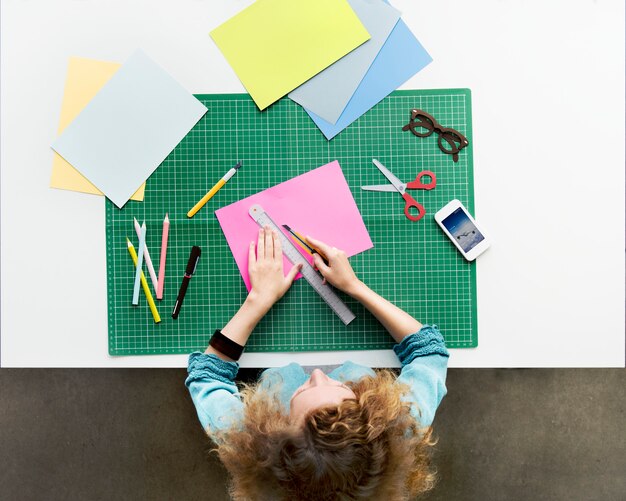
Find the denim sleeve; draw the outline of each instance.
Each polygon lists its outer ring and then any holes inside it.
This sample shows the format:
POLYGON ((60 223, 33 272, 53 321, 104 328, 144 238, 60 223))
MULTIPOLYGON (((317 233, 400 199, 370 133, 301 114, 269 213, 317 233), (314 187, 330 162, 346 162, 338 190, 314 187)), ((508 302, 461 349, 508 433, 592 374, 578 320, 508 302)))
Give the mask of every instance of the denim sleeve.
POLYGON ((195 406, 199 420, 206 432, 213 438, 214 432, 224 430, 241 422, 243 414, 243 405, 235 381, 239 367, 239 363, 226 361, 213 354, 206 354, 195 352, 189 356, 188 367, 188 376, 185 382, 195 406))
POLYGON ((407 384, 410 388, 409 394, 405 396, 405 401, 411 402, 411 413, 422 426, 426 427, 432 424, 437 409, 441 401, 447 392, 445 384, 449 354, 445 346, 444 340, 436 325, 424 325, 419 332, 409 335, 393 348, 401 363, 402 367, 398 381, 407 384))

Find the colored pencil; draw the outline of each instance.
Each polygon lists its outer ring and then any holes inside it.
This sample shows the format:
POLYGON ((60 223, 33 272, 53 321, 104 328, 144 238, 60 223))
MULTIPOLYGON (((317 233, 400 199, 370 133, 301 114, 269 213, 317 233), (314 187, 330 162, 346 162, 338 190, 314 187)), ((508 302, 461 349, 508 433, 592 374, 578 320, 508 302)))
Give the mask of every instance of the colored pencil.
MULTIPOLYGON (((140 276, 142 285, 151 311, 154 319, 155 323, 159 323, 161 319, 157 309, 146 279, 142 270, 140 276)), ((127 243, 128 249, 132 259, 135 266, 137 266, 138 261, 138 257, 133 245, 127 237, 127 243)))
POLYGON ((194 216, 226 183, 229 179, 237 173, 237 170, 242 166, 241 162, 239 162, 225 174, 197 204, 188 212, 187 216, 190 218, 194 216))
POLYGON ((164 281, 165 275, 165 269, 167 249, 168 242, 169 228, 170 223, 167 213, 163 222, 162 239, 160 257, 159 273, 158 278, 158 284, 157 288, 156 297, 159 300, 161 300, 163 296, 164 281))
POLYGON ((145 221, 141 227, 139 242, 138 258, 138 262, 136 266, 135 280, 134 284, 132 304, 138 306, 139 298, 140 276, 142 272, 143 258, 143 253, 145 247, 146 229, 145 221))
MULTIPOLYGON (((156 291, 158 286, 158 282, 157 278, 149 252, 148 248, 146 243, 144 241, 144 251, 143 255, 153 286, 154 290, 156 291)), ((141 227, 138 222, 136 218, 134 218, 134 226, 138 237, 140 238, 141 234, 141 227)))

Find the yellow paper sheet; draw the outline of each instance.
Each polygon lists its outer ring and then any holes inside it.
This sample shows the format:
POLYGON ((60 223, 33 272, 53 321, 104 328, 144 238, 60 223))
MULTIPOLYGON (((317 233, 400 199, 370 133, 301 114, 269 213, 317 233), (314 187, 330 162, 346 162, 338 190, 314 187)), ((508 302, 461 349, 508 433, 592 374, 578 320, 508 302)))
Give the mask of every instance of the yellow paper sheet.
POLYGON ((261 111, 369 39, 369 34, 346 0, 259 0, 211 32, 211 36, 226 58, 261 111))
MULTIPOLYGON (((83 109, 108 81, 122 64, 75 57, 70 57, 58 131, 59 134, 70 124, 83 109)), ((58 154, 54 153, 50 187, 93 194, 104 195, 99 190, 70 164, 58 154)), ((145 183, 132 195, 131 200, 143 201, 145 188, 145 183)))

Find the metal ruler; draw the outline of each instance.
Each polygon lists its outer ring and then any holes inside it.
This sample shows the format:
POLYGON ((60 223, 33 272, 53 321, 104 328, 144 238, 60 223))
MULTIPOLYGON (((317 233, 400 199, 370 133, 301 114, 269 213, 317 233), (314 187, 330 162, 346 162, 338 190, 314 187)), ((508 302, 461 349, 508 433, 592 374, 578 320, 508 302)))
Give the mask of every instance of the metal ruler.
POLYGON ((277 232, 281 241, 283 253, 289 260, 294 265, 302 263, 301 273, 307 281, 313 288, 326 302, 342 321, 346 326, 356 317, 348 307, 337 295, 329 285, 323 283, 323 279, 320 275, 281 230, 260 205, 256 204, 250 207, 249 213, 253 220, 261 227, 268 226, 272 229, 277 232))

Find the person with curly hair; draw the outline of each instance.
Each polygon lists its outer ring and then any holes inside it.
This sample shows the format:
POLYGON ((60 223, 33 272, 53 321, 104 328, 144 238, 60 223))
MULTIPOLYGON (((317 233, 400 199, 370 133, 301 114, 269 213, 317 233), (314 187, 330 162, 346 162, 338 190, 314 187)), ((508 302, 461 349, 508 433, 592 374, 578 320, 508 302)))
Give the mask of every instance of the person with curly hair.
POLYGON ((446 393, 445 381, 449 354, 437 326, 423 325, 411 316, 373 291, 357 278, 344 252, 308 236, 310 244, 325 254, 328 264, 314 253, 315 265, 329 283, 361 302, 381 323, 397 343, 393 348, 402 366, 399 376, 389 369, 375 370, 348 361, 328 374, 316 368, 308 375, 296 362, 280 368, 266 369, 255 384, 241 384, 240 392, 235 381, 239 366, 236 362, 255 326, 289 288, 300 267, 296 265, 284 276, 281 245, 277 234, 266 227, 259 231, 258 242, 249 244, 250 292, 240 309, 225 326, 214 334, 206 351, 190 354, 186 382, 200 421, 230 475, 230 495, 237 500, 293 500, 314 501, 349 500, 408 500, 432 488, 436 478, 430 462, 430 450, 435 443, 431 426, 436 410, 446 393))

